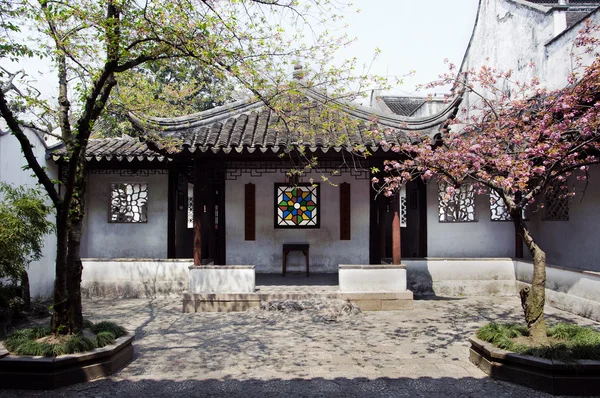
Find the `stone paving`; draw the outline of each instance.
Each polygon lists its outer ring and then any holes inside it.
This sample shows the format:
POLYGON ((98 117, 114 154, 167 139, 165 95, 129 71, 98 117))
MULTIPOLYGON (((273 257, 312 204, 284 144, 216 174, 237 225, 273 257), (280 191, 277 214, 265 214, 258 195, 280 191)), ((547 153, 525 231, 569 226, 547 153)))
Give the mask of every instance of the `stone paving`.
MULTIPOLYGON (((468 337, 481 325, 490 321, 521 321, 520 300, 510 297, 416 299, 414 310, 375 312, 365 312, 331 321, 310 312, 289 313, 256 311, 244 313, 201 313, 183 314, 177 299, 98 301, 85 301, 85 315, 93 321, 112 320, 134 330, 136 335, 134 362, 113 377, 49 392, 0 390, 0 396, 8 398, 17 396, 100 397, 263 397, 501 397, 543 397, 547 395, 526 388, 492 380, 468 361, 468 337)), ((549 322, 572 321, 600 328, 600 324, 551 308, 547 308, 549 322)))

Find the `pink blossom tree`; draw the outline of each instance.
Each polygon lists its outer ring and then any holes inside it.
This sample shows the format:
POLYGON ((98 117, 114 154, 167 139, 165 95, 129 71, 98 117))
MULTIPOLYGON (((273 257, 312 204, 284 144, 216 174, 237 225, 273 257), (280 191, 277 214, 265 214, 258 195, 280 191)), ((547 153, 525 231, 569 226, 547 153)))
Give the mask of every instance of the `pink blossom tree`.
POLYGON ((577 48, 591 54, 593 61, 587 67, 576 69, 568 78, 569 85, 553 92, 542 88, 537 78, 525 83, 513 81, 511 71, 501 72, 489 67, 455 73, 452 69, 432 86, 451 83, 464 96, 470 96, 471 102, 477 104, 461 110, 444 131, 440 140, 411 136, 411 143, 390 147, 403 160, 388 160, 383 165, 387 176, 381 179, 374 178, 373 184, 388 197, 402 186, 413 179, 436 180, 446 185, 446 199, 450 199, 462 184, 474 184, 477 193, 494 193, 503 200, 505 208, 533 259, 533 277, 531 286, 521 290, 520 295, 531 339, 538 344, 546 341, 546 327, 544 316, 546 273, 546 255, 522 217, 525 207, 543 207, 543 194, 558 193, 564 199, 575 195, 575 191, 568 188, 567 180, 574 179, 587 182, 589 166, 600 163, 600 58, 597 53, 598 43, 591 34, 596 28, 587 25, 575 44, 577 48), (512 90, 506 90, 508 82, 512 90))

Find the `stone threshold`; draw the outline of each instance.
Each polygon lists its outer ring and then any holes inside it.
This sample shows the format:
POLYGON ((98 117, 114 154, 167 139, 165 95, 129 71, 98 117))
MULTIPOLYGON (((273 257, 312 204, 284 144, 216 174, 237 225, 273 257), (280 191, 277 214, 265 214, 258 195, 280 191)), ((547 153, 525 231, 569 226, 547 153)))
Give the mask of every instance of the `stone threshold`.
POLYGON ((413 309, 413 293, 409 290, 402 292, 297 292, 292 291, 265 293, 237 293, 201 294, 183 293, 182 308, 183 313, 206 312, 242 312, 254 308, 259 308, 261 301, 275 301, 321 299, 338 299, 350 301, 359 306, 362 311, 405 310, 413 309))

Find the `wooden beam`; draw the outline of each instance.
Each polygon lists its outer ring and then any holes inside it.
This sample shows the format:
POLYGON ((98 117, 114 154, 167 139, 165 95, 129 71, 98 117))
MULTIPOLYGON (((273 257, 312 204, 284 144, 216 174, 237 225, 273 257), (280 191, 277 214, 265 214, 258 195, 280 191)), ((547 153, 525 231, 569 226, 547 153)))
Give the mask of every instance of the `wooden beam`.
POLYGON ((193 245, 194 265, 198 266, 202 264, 203 255, 202 246, 202 222, 204 206, 202 196, 204 193, 202 187, 205 183, 205 175, 202 164, 198 159, 194 159, 194 184, 193 191, 194 197, 193 202, 193 226, 194 234, 193 245))
POLYGON ((392 264, 401 264, 401 238, 400 215, 400 204, 399 195, 397 192, 392 203, 393 214, 392 229, 392 264))

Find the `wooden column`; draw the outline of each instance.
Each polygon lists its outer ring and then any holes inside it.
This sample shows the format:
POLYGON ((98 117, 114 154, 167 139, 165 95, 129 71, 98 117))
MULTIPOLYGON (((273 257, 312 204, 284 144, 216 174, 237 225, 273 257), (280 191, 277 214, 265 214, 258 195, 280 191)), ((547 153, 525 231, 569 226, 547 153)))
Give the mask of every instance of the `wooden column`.
POLYGON ((194 197, 193 202, 193 224, 194 236, 193 243, 194 265, 198 266, 202 264, 203 253, 202 250, 202 222, 204 206, 202 198, 204 193, 202 188, 205 183, 205 174, 201 163, 198 159, 194 159, 194 184, 193 191, 194 197))
POLYGON ((370 208, 369 233, 369 264, 381 264, 381 255, 379 251, 379 244, 378 221, 378 202, 376 199, 376 193, 373 188, 369 187, 370 195, 369 210, 370 208))
POLYGON ((392 264, 401 264, 401 238, 400 215, 400 206, 399 193, 395 194, 392 204, 393 213, 392 230, 392 264))
POLYGON ((380 195, 377 202, 378 211, 379 243, 379 251, 380 253, 379 264, 381 264, 381 260, 387 256, 387 230, 386 226, 387 214, 387 208, 388 200, 384 197, 380 195))
POLYGON ((523 250, 523 240, 521 236, 516 232, 515 233, 515 258, 521 259, 524 257, 523 250))
POLYGON ((177 183, 177 169, 170 167, 168 177, 168 230, 167 232, 168 248, 167 258, 176 258, 176 217, 177 183))

